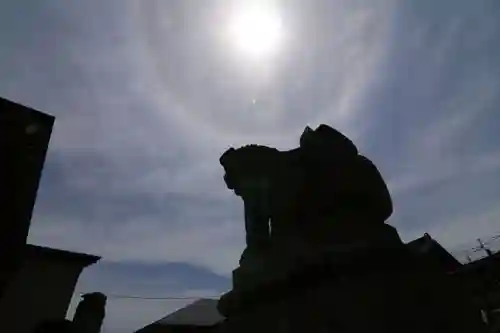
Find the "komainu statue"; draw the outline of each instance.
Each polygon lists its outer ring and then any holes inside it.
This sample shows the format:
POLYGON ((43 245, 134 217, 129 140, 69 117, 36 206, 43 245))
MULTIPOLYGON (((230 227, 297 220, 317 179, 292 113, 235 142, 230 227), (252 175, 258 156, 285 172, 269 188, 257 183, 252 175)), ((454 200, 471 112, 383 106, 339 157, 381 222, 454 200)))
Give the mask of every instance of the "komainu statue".
POLYGON ((442 269, 435 269, 428 259, 411 251, 401 240, 396 230, 387 223, 393 212, 392 200, 387 187, 379 171, 369 159, 361 154, 351 140, 330 126, 321 125, 314 130, 308 127, 302 133, 298 147, 287 151, 280 151, 271 147, 252 145, 228 149, 219 159, 225 171, 224 179, 227 187, 243 199, 246 235, 246 245, 237 268, 233 272, 233 289, 220 297, 218 311, 225 316, 220 332, 288 332, 395 332, 429 333, 454 332, 484 332, 479 311, 469 304, 470 297, 463 293, 463 288, 442 269))
POLYGON ((315 131, 307 126, 300 138, 300 146, 294 150, 282 151, 265 146, 249 145, 236 149, 230 148, 220 157, 220 162, 226 172, 224 178, 227 186, 243 199, 245 212, 246 246, 240 261, 241 266, 254 267, 261 265, 274 254, 282 258, 294 252, 301 257, 323 248, 332 250, 358 246, 360 240, 368 242, 385 232, 396 238, 395 231, 383 223, 391 216, 393 210, 391 198, 385 183, 377 169, 371 161, 358 153, 356 146, 346 136, 326 125, 320 125, 315 131), (358 237, 351 237, 353 232, 357 233, 358 237))

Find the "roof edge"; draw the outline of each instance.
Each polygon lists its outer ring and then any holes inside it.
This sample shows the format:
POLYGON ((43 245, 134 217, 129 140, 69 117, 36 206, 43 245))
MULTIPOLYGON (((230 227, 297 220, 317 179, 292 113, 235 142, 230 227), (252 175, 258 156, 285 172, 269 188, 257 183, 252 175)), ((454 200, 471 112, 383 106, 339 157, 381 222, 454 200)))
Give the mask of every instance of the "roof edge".
POLYGON ((65 250, 51 248, 38 245, 27 244, 26 253, 26 257, 37 257, 42 256, 51 257, 55 259, 72 261, 74 262, 78 262, 84 267, 90 266, 95 263, 101 259, 101 257, 84 253, 76 252, 65 250))

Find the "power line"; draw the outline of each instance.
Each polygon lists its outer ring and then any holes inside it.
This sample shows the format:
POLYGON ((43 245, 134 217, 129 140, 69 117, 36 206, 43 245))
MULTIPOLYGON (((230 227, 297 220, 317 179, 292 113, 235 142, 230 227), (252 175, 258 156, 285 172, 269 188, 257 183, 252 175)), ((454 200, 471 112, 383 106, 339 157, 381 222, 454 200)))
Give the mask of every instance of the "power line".
POLYGON ((456 257, 460 260, 464 255, 468 262, 471 262, 479 259, 493 254, 499 252, 499 247, 500 233, 496 232, 493 236, 479 238, 475 240, 479 242, 479 246, 472 246, 466 249, 450 251, 456 257), (473 260, 472 255, 474 258, 473 260))
MULTIPOLYGON (((151 300, 188 300, 209 299, 219 299, 221 295, 211 296, 206 296, 176 297, 172 296, 160 297, 152 297, 142 296, 128 295, 110 294, 106 294, 107 299, 108 298, 117 299, 130 299, 151 300)), ((87 293, 79 292, 80 296, 81 296, 87 293)))

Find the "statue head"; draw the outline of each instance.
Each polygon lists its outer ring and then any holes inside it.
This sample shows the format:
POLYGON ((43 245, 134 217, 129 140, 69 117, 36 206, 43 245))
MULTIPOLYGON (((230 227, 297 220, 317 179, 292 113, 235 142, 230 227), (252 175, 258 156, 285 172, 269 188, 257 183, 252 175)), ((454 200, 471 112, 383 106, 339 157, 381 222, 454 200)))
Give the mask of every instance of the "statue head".
POLYGON ((248 145, 237 149, 231 148, 226 151, 220 158, 220 163, 223 167, 225 171, 224 179, 228 188, 234 190, 235 194, 244 197, 259 193, 269 188, 273 182, 276 175, 280 152, 276 149, 265 146, 255 145, 248 145))

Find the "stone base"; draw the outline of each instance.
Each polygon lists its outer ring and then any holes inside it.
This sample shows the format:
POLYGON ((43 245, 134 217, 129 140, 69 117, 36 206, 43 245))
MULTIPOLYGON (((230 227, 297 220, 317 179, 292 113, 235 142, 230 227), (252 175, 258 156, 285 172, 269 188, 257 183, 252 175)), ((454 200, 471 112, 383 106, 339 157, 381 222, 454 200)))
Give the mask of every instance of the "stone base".
POLYGON ((401 266, 400 264, 408 254, 405 247, 402 245, 396 248, 373 250, 371 252, 353 253, 349 255, 327 254, 309 261, 295 264, 283 262, 269 262, 269 266, 251 269, 240 267, 233 271, 233 289, 221 297, 219 304, 219 310, 223 315, 227 316, 233 313, 242 311, 262 301, 264 302, 283 297, 292 290, 307 288, 312 285, 320 284, 334 281, 341 278, 357 276, 368 272, 387 271, 397 269, 401 266), (375 256, 380 260, 372 260, 375 256))
MULTIPOLYGON (((286 239, 286 242, 276 242, 257 260, 245 261, 233 271, 233 290, 239 291, 258 288, 260 286, 276 281, 286 280, 294 272, 323 265, 327 262, 329 266, 341 267, 351 262, 357 262, 358 258, 374 252, 394 253, 404 246, 395 228, 386 224, 372 226, 363 228, 369 231, 367 235, 353 239, 345 237, 349 240, 342 239, 342 235, 347 227, 332 223, 329 228, 337 228, 333 234, 337 236, 321 240, 317 239, 306 241, 300 237, 286 239)), ((349 232, 356 232, 357 228, 354 224, 349 232)))
MULTIPOLYGON (((255 290, 270 284, 274 285, 280 281, 287 281, 298 272, 310 270, 316 267, 334 267, 338 270, 347 265, 357 265, 360 261, 367 261, 362 257, 371 256, 374 252, 381 252, 383 256, 392 255, 405 247, 396 230, 391 226, 386 224, 371 226, 368 235, 352 240, 347 237, 348 241, 344 240, 338 226, 332 223, 330 227, 336 227, 337 239, 318 240, 306 242, 301 238, 289 239, 283 243, 276 242, 257 260, 249 261, 243 261, 241 265, 233 271, 233 291, 239 294, 249 290, 255 290)), ((355 226, 350 228, 356 230, 355 226)))
POLYGON ((332 332, 403 332, 408 333, 485 332, 479 312, 471 308, 461 290, 444 274, 427 269, 404 250, 396 253, 374 253, 345 265, 318 264, 295 271, 286 278, 267 282, 252 289, 234 289, 220 298, 219 311, 227 317, 219 329, 221 333, 271 332, 275 333, 332 332))
MULTIPOLYGON (((264 261, 259 265, 252 266, 248 265, 241 265, 232 272, 233 290, 241 291, 257 289, 268 284, 286 280, 298 267, 302 266, 300 258, 291 255, 281 256, 275 253, 269 253, 264 261)), ((308 261, 312 263, 312 259, 308 261)))

